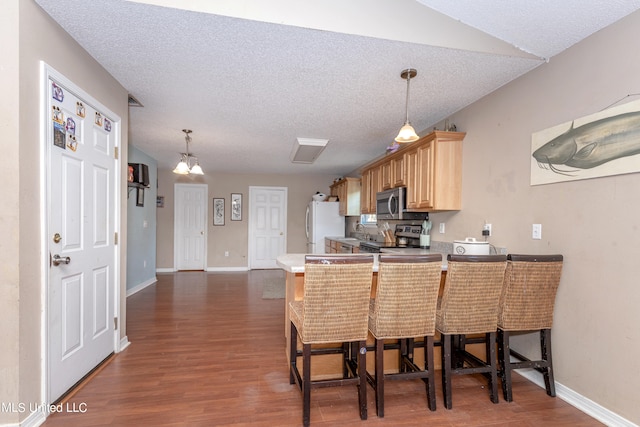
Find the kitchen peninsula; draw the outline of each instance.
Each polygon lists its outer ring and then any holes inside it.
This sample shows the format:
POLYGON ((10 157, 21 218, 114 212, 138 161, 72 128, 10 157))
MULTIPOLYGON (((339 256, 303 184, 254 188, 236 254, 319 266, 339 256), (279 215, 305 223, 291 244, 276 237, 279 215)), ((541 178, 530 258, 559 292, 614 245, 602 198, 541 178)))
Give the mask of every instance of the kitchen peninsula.
MULTIPOLYGON (((299 253, 295 254, 284 254, 278 257, 276 261, 279 266, 286 272, 286 281, 285 298, 284 329, 286 340, 286 352, 287 358, 289 353, 290 337, 289 306, 289 301, 303 300, 304 290, 304 280, 305 254, 299 253)), ((318 366, 316 371, 314 364, 314 375, 323 376, 330 376, 341 369, 339 360, 335 363, 327 362, 327 364, 318 366)), ((414 254, 442 253, 443 260, 442 265, 443 272, 441 284, 441 290, 446 276, 447 262, 447 253, 426 249, 412 249, 414 254)), ((377 283, 378 261, 379 254, 361 254, 358 256, 373 256, 374 260, 373 271, 373 279, 371 291, 372 297, 375 296, 377 283)), ((439 349, 436 349, 437 352, 435 358, 436 366, 440 367, 439 356, 439 349)), ((329 255, 330 256, 339 257, 339 254, 329 255)), ((385 359, 385 367, 388 362, 385 359)), ((397 252, 400 253, 408 253, 406 252, 397 252)))

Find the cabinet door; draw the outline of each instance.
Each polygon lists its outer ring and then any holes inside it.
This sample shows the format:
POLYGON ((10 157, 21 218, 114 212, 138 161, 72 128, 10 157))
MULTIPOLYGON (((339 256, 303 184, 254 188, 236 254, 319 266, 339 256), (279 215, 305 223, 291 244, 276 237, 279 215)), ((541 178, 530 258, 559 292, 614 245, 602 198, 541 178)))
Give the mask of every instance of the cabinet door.
POLYGON ((433 140, 417 149, 417 158, 419 174, 419 184, 417 196, 417 208, 434 208, 434 192, 435 176, 434 172, 435 168, 435 145, 433 140))
POLYGON ((373 213, 370 211, 371 201, 370 199, 371 195, 371 169, 363 171, 361 179, 361 203, 360 210, 362 214, 368 214, 373 213))
POLYGON ((381 190, 385 190, 389 189, 393 187, 392 178, 393 180, 392 173, 392 161, 390 160, 380 165, 380 180, 381 190))
POLYGON ((336 187, 339 204, 339 214, 343 216, 347 215, 347 181, 343 181, 336 187))
POLYGON ((407 189, 406 196, 407 197, 406 204, 408 209, 414 209, 418 207, 420 176, 419 177, 418 158, 418 153, 417 148, 404 153, 404 165, 406 172, 406 185, 407 189))
POLYGON ((404 164, 404 156, 399 156, 391 161, 392 185, 393 188, 405 186, 406 184, 406 176, 404 164))
POLYGON ((369 213, 375 214, 377 210, 376 201, 377 192, 381 191, 381 169, 379 166, 372 169, 371 174, 370 199, 369 197, 369 213))

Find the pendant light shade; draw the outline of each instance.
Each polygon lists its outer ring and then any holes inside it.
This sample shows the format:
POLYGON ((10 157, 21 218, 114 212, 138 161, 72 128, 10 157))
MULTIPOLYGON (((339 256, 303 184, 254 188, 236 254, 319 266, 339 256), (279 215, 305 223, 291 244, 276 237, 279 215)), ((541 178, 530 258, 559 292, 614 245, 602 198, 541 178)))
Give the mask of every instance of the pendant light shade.
POLYGON ((401 72, 401 78, 407 80, 406 104, 405 108, 406 118, 404 123, 395 139, 396 142, 401 143, 408 143, 413 142, 419 139, 419 137, 412 126, 409 121, 409 115, 408 111, 409 103, 410 83, 410 79, 417 75, 417 70, 410 68, 401 72))
POLYGON ((191 174, 200 175, 204 174, 202 169, 197 158, 193 155, 189 153, 189 143, 191 140, 190 134, 192 131, 188 129, 181 130, 185 133, 186 151, 185 153, 181 153, 181 158, 179 162, 175 168, 174 167, 173 173, 184 175, 191 174), (191 167, 191 162, 192 158, 196 163, 191 167))

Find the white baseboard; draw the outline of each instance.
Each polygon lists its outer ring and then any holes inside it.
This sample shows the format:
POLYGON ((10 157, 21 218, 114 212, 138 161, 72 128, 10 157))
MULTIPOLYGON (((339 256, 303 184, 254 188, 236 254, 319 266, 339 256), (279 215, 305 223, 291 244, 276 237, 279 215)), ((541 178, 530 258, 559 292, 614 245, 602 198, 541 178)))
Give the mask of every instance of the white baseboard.
POLYGON ((128 297, 136 293, 153 284, 157 282, 157 277, 153 277, 153 278, 141 283, 130 289, 127 289, 126 296, 128 297))
MULTIPOLYGON (((639 426, 578 393, 571 389, 556 381, 556 396, 590 416, 610 427, 639 427, 639 426)), ((518 369, 516 372, 543 389, 545 389, 544 379, 542 374, 533 369, 518 369)))
POLYGON ((42 425, 46 421, 46 417, 42 411, 37 411, 31 413, 26 419, 19 423, 2 424, 1 427, 36 427, 42 425))
POLYGON ((123 351, 131 344, 128 340, 128 336, 124 336, 120 341, 119 346, 118 353, 123 351))
MULTIPOLYGON (((241 267, 207 267, 205 271, 210 272, 245 272, 251 270, 246 266, 241 267)), ((157 268, 155 273, 171 273, 178 272, 174 268, 157 268)))
POLYGON ((242 272, 249 271, 249 268, 245 266, 246 267, 207 267, 206 271, 209 272, 242 272))

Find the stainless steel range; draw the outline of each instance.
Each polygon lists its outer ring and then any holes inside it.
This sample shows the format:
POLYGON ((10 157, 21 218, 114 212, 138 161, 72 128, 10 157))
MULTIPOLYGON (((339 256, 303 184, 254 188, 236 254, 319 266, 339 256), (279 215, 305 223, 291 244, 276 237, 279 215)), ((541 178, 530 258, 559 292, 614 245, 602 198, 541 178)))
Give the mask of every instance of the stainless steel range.
POLYGON ((403 247, 412 248, 416 248, 420 247, 420 236, 422 228, 420 225, 411 225, 397 224, 395 229, 396 245, 391 245, 387 243, 370 241, 360 243, 359 247, 360 249, 360 253, 380 253, 382 248, 403 247))

